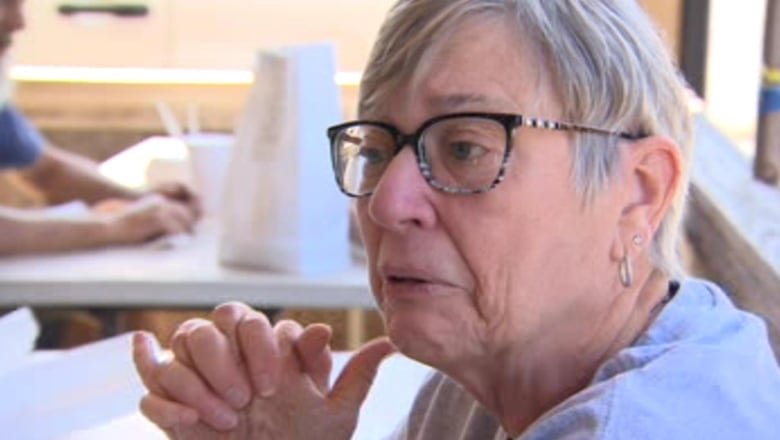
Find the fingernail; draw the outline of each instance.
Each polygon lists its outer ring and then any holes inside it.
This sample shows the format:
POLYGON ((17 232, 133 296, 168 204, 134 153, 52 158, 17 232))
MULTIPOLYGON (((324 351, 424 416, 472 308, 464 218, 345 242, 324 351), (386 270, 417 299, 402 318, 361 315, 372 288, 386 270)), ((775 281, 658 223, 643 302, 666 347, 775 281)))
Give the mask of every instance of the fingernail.
POLYGON ((237 386, 231 386, 226 392, 226 399, 234 408, 239 409, 246 405, 247 401, 249 400, 249 396, 244 390, 237 386))
POLYGON ((261 373, 258 378, 259 386, 259 392, 262 397, 270 397, 274 392, 273 382, 270 373, 261 373))
POLYGON ((216 414, 216 421, 220 428, 221 429, 228 430, 234 428, 238 423, 238 418, 236 414, 231 412, 223 411, 218 411, 216 414))

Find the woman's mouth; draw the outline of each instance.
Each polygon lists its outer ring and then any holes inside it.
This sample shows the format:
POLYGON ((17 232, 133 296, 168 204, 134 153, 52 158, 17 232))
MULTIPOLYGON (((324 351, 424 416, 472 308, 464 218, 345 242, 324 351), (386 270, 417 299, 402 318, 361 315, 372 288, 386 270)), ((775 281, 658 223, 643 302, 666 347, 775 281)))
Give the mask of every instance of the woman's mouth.
POLYGON ((450 283, 429 274, 416 271, 387 271, 383 278, 384 282, 383 291, 386 297, 390 297, 396 299, 414 299, 429 298, 433 296, 441 296, 451 294, 456 290, 454 285, 450 283))
POLYGON ((391 283, 410 284, 420 284, 428 282, 423 279, 414 277, 394 276, 390 276, 386 279, 391 283))

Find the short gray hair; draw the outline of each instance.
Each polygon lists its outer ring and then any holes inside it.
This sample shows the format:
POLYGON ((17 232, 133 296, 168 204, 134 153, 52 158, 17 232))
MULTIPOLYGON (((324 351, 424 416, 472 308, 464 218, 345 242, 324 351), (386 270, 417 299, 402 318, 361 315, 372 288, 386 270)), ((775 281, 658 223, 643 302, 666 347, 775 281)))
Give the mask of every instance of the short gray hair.
MULTIPOLYGON (((563 116, 568 121, 616 130, 666 136, 678 143, 685 161, 689 162, 692 145, 691 122, 684 85, 657 30, 634 0, 400 0, 392 8, 380 30, 361 83, 358 113, 363 115, 385 100, 396 86, 410 78, 427 49, 458 26, 464 18, 480 14, 513 18, 520 35, 529 40, 531 47, 553 74, 552 84, 561 101, 563 116)), ((606 185, 618 156, 618 140, 580 133, 576 135, 573 180, 586 201, 606 185)), ((674 278, 683 275, 677 247, 680 234, 688 183, 687 170, 674 201, 653 238, 651 256, 656 267, 674 278)))

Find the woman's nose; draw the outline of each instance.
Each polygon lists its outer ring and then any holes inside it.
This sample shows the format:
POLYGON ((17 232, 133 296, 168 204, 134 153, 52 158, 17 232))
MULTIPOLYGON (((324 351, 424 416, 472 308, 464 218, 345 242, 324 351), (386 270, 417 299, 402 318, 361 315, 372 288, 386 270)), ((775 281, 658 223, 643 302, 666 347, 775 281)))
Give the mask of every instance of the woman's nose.
POLYGON ((431 203, 432 189, 425 180, 419 170, 415 154, 411 148, 403 148, 391 161, 369 199, 368 212, 370 219, 383 227, 401 232, 408 227, 430 227, 434 225, 436 220, 435 209, 431 203))

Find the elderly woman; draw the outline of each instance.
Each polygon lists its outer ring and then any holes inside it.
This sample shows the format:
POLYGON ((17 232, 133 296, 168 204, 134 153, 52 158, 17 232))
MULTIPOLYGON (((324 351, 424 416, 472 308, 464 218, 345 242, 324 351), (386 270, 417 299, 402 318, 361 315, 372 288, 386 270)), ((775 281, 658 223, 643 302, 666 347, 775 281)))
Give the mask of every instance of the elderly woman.
MULTIPOLYGON (((438 370, 423 387, 397 439, 496 439, 777 438, 780 413, 780 375, 761 320, 734 307, 718 286, 682 276, 676 250, 686 189, 691 127, 682 84, 651 24, 633 0, 400 0, 382 27, 362 80, 359 119, 328 129, 336 179, 343 193, 356 198, 359 223, 367 251, 371 289, 384 318, 389 339, 400 352, 438 370)), ((329 328, 282 322, 272 328, 262 315, 238 304, 218 307, 211 322, 194 320, 181 326, 174 340, 174 358, 157 360, 150 337, 139 333, 135 341, 135 360, 150 393, 141 401, 144 414, 176 438, 201 438, 348 439, 355 426, 358 410, 382 358, 394 348, 384 338, 360 348, 332 388, 327 384, 329 328)))

